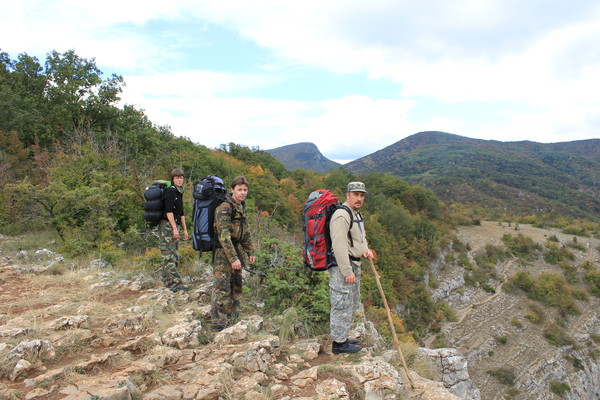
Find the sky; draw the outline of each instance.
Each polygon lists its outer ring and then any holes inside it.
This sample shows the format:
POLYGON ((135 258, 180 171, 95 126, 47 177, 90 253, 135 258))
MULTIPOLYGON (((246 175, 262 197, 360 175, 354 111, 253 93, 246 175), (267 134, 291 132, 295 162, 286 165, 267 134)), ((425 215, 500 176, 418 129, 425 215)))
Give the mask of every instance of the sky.
POLYGON ((155 125, 169 125, 173 133, 212 148, 231 142, 265 150, 301 142, 313 142, 327 158, 343 163, 365 156, 421 131, 440 131, 480 139, 506 141, 560 142, 600 138, 600 2, 596 0, 307 0, 290 2, 283 0, 131 0, 92 2, 69 0, 23 0, 0 2, 0 49, 14 59, 22 53, 37 57, 43 65, 48 52, 73 50, 81 57, 94 60, 107 79, 115 72, 126 80, 121 102, 141 108, 155 125))

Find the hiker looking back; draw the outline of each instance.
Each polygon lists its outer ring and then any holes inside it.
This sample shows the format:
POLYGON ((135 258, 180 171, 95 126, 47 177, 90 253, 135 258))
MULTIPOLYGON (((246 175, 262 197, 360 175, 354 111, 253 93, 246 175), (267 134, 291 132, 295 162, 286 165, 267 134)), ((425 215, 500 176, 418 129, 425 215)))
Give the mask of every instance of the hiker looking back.
POLYGON ((357 340, 347 338, 360 300, 361 257, 372 260, 374 256, 367 243, 364 226, 364 221, 359 211, 364 201, 366 192, 364 182, 350 182, 347 187, 346 200, 343 204, 348 209, 338 208, 333 214, 330 221, 330 234, 332 242, 332 248, 338 265, 329 269, 330 281, 330 301, 331 305, 330 324, 333 353, 354 353, 362 349, 357 340))
POLYGON ((181 277, 179 273, 179 256, 178 251, 179 241, 182 237, 180 232, 183 228, 183 240, 187 240, 188 236, 183 207, 183 194, 184 172, 180 169, 173 169, 170 174, 170 179, 172 186, 166 188, 163 196, 164 202, 163 215, 159 225, 159 244, 162 255, 162 281, 166 287, 175 292, 179 290, 187 290, 188 288, 183 285, 181 277))
POLYGON ((232 324, 238 316, 242 286, 242 266, 255 263, 254 250, 246 218, 245 201, 249 187, 248 180, 243 176, 238 176, 231 182, 231 193, 227 195, 226 200, 215 209, 214 229, 221 247, 213 249, 213 285, 211 297, 211 314, 212 330, 218 331, 232 324))

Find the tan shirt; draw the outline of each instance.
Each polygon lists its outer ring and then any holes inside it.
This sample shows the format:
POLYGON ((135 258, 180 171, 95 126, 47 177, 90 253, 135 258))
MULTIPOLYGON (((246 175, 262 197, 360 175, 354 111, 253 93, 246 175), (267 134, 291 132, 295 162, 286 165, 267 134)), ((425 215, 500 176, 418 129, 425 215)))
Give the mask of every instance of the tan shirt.
POLYGON ((356 210, 353 210, 347 203, 343 203, 352 211, 354 221, 350 233, 352 240, 352 247, 348 233, 350 225, 350 214, 344 209, 337 209, 332 216, 330 223, 330 234, 332 241, 332 247, 339 269, 343 276, 348 276, 353 272, 350 263, 349 257, 361 258, 364 251, 368 250, 368 245, 364 228, 364 223, 356 210))

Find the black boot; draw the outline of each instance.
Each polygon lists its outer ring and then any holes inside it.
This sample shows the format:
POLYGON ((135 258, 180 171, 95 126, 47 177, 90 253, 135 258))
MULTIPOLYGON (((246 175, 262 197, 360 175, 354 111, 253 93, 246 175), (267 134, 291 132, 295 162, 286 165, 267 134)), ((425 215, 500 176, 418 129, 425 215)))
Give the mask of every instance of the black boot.
POLYGON ((332 354, 347 353, 355 353, 361 351, 362 347, 361 346, 357 344, 353 344, 348 340, 345 341, 341 343, 334 341, 333 340, 332 347, 332 354))
POLYGON ((359 338, 360 339, 347 339, 347 342, 351 344, 358 345, 363 341, 359 338))

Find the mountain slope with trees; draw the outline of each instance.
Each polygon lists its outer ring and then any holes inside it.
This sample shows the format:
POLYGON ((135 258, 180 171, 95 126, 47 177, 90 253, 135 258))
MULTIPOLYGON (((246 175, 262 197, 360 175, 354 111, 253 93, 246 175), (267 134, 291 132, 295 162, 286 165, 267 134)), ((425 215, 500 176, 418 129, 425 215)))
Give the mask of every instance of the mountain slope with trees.
POLYGON ((406 138, 377 152, 344 165, 345 169, 354 173, 382 172, 391 174, 431 189, 444 201, 466 204, 470 206, 501 210, 510 214, 527 215, 553 212, 598 220, 600 216, 600 139, 548 144, 529 142, 504 142, 473 139, 440 132, 421 132, 406 138))

